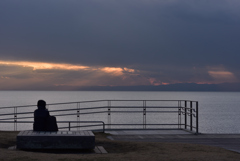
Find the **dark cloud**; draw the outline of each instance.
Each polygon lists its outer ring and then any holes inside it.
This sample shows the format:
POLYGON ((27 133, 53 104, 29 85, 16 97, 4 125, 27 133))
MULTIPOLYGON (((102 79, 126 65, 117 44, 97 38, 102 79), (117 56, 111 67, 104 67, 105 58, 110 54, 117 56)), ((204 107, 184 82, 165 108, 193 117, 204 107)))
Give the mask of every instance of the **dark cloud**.
POLYGON ((240 26, 240 2, 236 0, 213 0, 209 1, 187 0, 174 0, 168 1, 162 0, 158 1, 152 0, 125 0, 121 1, 101 0, 87 0, 79 1, 51 0, 33 1, 29 0, 23 1, 12 1, 2 0, 0 3, 0 59, 5 60, 14 60, 54 62, 58 62, 96 66, 103 66, 126 67, 133 68, 144 73, 144 77, 160 79, 164 81, 189 82, 198 80, 207 81, 211 79, 208 74, 207 66, 218 66, 223 65, 227 71, 234 72, 239 79, 239 77, 240 41, 240 34, 239 30, 240 26))

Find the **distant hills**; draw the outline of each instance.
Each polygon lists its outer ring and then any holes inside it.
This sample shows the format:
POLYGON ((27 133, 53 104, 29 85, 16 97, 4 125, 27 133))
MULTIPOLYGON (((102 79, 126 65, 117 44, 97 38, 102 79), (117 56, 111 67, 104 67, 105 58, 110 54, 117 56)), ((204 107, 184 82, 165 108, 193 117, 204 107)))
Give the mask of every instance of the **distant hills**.
POLYGON ((179 83, 177 84, 162 85, 156 86, 86 86, 78 88, 77 90, 96 91, 240 91, 240 83, 232 83, 212 84, 205 84, 185 83, 179 83))

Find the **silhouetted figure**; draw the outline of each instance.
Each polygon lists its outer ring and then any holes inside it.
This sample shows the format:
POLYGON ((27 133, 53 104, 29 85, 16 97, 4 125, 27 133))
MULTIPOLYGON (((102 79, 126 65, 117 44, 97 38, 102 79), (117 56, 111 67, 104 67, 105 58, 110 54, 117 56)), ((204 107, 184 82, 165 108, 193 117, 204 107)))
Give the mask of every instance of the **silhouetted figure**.
POLYGON ((57 125, 56 118, 54 116, 50 116, 49 112, 46 108, 46 102, 43 100, 39 100, 37 104, 38 110, 37 108, 34 112, 34 119, 33 130, 36 131, 58 131, 58 127, 57 125))

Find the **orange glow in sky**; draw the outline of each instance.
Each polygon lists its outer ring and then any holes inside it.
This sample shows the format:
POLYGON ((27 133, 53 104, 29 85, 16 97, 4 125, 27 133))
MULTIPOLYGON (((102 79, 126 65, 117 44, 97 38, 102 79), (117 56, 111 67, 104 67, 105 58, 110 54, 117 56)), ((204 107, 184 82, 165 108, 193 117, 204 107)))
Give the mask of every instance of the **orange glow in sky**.
POLYGON ((125 71, 130 73, 134 73, 136 71, 134 69, 130 69, 125 67, 124 68, 116 67, 103 67, 105 68, 101 68, 101 70, 107 73, 111 73, 115 75, 120 75, 118 76, 125 74, 123 72, 125 71))
POLYGON ((132 73, 136 72, 135 71, 134 69, 124 68, 125 71, 132 73))
POLYGON ((50 63, 36 62, 31 62, 19 61, 21 62, 13 61, 0 61, 0 64, 5 65, 15 65, 25 67, 31 67, 34 69, 32 70, 47 69, 54 69, 71 70, 78 70, 86 69, 90 68, 87 66, 83 66, 67 64, 50 63))
POLYGON ((130 69, 125 67, 124 68, 116 67, 106 67, 98 68, 94 67, 77 65, 67 64, 52 63, 38 62, 17 61, 16 61, 0 61, 0 65, 10 65, 26 67, 32 67, 34 71, 35 70, 51 69, 60 70, 97 70, 102 71, 106 73, 112 74, 116 76, 120 76, 124 74, 123 72, 125 71, 133 73, 135 71, 134 69, 130 69))
POLYGON ((76 87, 85 86, 119 86, 142 85, 150 85, 154 86, 165 85, 180 83, 186 83, 209 84, 215 84, 227 82, 237 82, 237 77, 231 72, 222 66, 218 67, 208 67, 206 71, 208 75, 206 80, 199 77, 201 79, 195 79, 198 81, 182 82, 177 80, 165 78, 151 76, 147 71, 142 71, 125 67, 114 67, 84 66, 80 64, 53 63, 45 62, 16 61, 6 61, 0 60, 0 67, 2 67, 2 71, 0 74, 0 88, 5 90, 18 88, 29 89, 37 87, 37 89, 45 88, 49 88, 54 85, 60 88, 73 89, 76 87))
POLYGON ((208 71, 208 74, 217 81, 220 82, 235 82, 236 80, 236 79, 235 75, 231 72, 222 70, 223 71, 208 71))
POLYGON ((105 67, 101 69, 103 71, 107 73, 111 73, 115 75, 123 75, 123 69, 121 68, 105 67))
POLYGON ((215 78, 230 78, 234 77, 234 74, 230 72, 226 71, 208 71, 209 75, 215 78))

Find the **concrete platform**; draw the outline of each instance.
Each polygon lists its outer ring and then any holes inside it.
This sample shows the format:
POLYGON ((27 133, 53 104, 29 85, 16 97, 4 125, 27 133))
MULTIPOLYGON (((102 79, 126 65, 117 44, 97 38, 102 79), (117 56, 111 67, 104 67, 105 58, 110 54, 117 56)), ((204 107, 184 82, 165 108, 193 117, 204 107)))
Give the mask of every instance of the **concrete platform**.
POLYGON ((173 135, 182 134, 190 135, 194 134, 188 131, 176 129, 170 130, 166 129, 166 130, 164 129, 162 130, 106 130, 105 133, 108 133, 114 135, 168 135, 175 134, 173 135))
POLYGON ((95 145, 95 135, 90 131, 64 131, 52 132, 48 132, 40 131, 42 132, 32 131, 21 131, 17 136, 17 149, 94 149, 95 145))
POLYGON ((181 130, 136 130, 124 131, 119 130, 115 131, 107 131, 104 133, 109 133, 113 135, 107 137, 112 140, 127 141, 148 142, 167 142, 174 143, 172 142, 179 143, 202 144, 205 145, 214 146, 223 148, 240 153, 240 134, 199 134, 197 135, 181 130))

